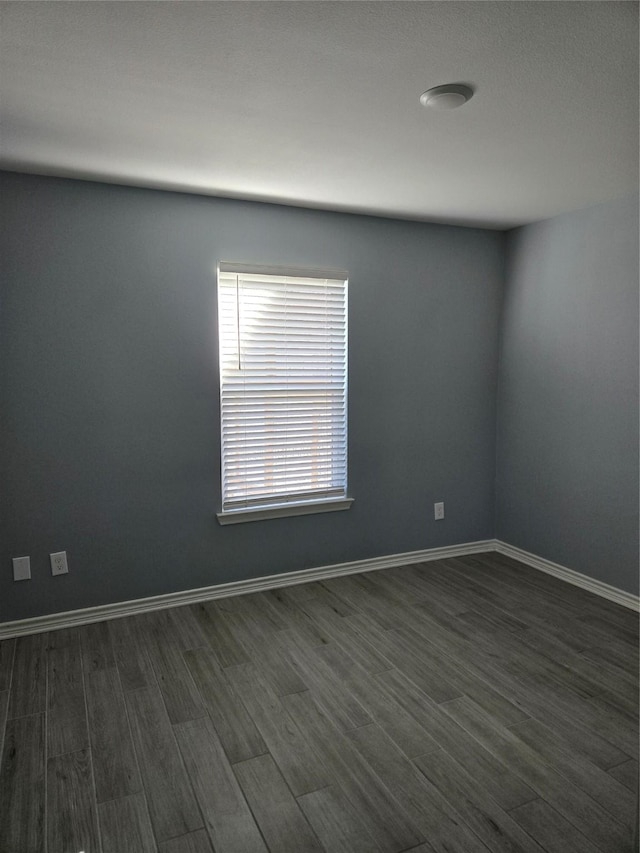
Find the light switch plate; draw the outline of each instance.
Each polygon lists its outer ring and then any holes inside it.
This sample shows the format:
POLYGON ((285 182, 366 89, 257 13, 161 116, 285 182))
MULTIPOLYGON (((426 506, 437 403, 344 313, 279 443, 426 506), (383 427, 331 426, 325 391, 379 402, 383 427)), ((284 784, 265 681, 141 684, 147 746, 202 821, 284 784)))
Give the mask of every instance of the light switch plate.
POLYGON ((19 581, 31 579, 30 562, 30 556, 25 556, 23 557, 17 557, 12 559, 13 567, 13 577, 14 581, 19 581))

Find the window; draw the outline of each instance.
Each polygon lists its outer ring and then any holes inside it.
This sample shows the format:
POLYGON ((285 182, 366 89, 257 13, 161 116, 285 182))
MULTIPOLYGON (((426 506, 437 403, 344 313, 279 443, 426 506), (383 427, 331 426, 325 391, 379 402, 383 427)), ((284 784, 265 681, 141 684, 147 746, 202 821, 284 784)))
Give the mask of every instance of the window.
POLYGON ((218 273, 222 482, 222 510, 217 517, 222 524, 267 517, 347 509, 351 502, 347 497, 347 276, 346 272, 252 267, 221 262, 218 273))

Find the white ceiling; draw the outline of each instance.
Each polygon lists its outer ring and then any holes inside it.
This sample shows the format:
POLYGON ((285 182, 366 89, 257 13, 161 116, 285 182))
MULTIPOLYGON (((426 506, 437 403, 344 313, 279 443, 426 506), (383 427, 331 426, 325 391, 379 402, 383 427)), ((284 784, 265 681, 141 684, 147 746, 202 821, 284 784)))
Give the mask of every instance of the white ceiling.
POLYGON ((626 2, 277 2, 1 2, 1 166, 9 169, 402 217, 506 228, 631 193, 638 182, 638 3, 626 2), (472 101, 455 112, 428 112, 418 102, 423 90, 446 82, 465 82, 477 89, 472 101))

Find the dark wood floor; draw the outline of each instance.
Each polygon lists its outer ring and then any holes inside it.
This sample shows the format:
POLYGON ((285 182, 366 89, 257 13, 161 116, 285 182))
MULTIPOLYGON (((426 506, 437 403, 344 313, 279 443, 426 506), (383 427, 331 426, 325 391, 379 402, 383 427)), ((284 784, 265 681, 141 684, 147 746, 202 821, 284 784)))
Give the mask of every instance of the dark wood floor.
POLYGON ((503 557, 480 555, 352 576, 5 641, 0 644, 0 853, 307 853, 530 851, 561 853, 619 853, 630 850, 638 777, 638 615, 503 557))

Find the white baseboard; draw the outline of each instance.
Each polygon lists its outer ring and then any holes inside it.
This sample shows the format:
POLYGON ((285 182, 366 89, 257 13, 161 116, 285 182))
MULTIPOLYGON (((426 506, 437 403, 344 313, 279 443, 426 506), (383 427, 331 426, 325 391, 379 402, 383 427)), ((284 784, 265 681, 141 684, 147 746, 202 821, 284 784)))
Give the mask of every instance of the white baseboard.
POLYGON ((640 600, 637 596, 590 577, 574 570, 565 567, 499 540, 495 540, 495 551, 519 561, 527 565, 596 594, 635 611, 640 611, 640 600))
POLYGON ((44 631, 55 630, 213 599, 256 592, 347 575, 479 553, 496 551, 544 572, 636 611, 640 610, 640 600, 634 595, 501 541, 492 539, 355 561, 205 587, 139 599, 13 621, 0 624, 0 640, 44 631))
POLYGON ((0 639, 65 628, 208 600, 250 593, 346 575, 495 550, 495 540, 484 540, 469 543, 385 556, 332 565, 178 592, 24 619, 0 624, 0 639))

